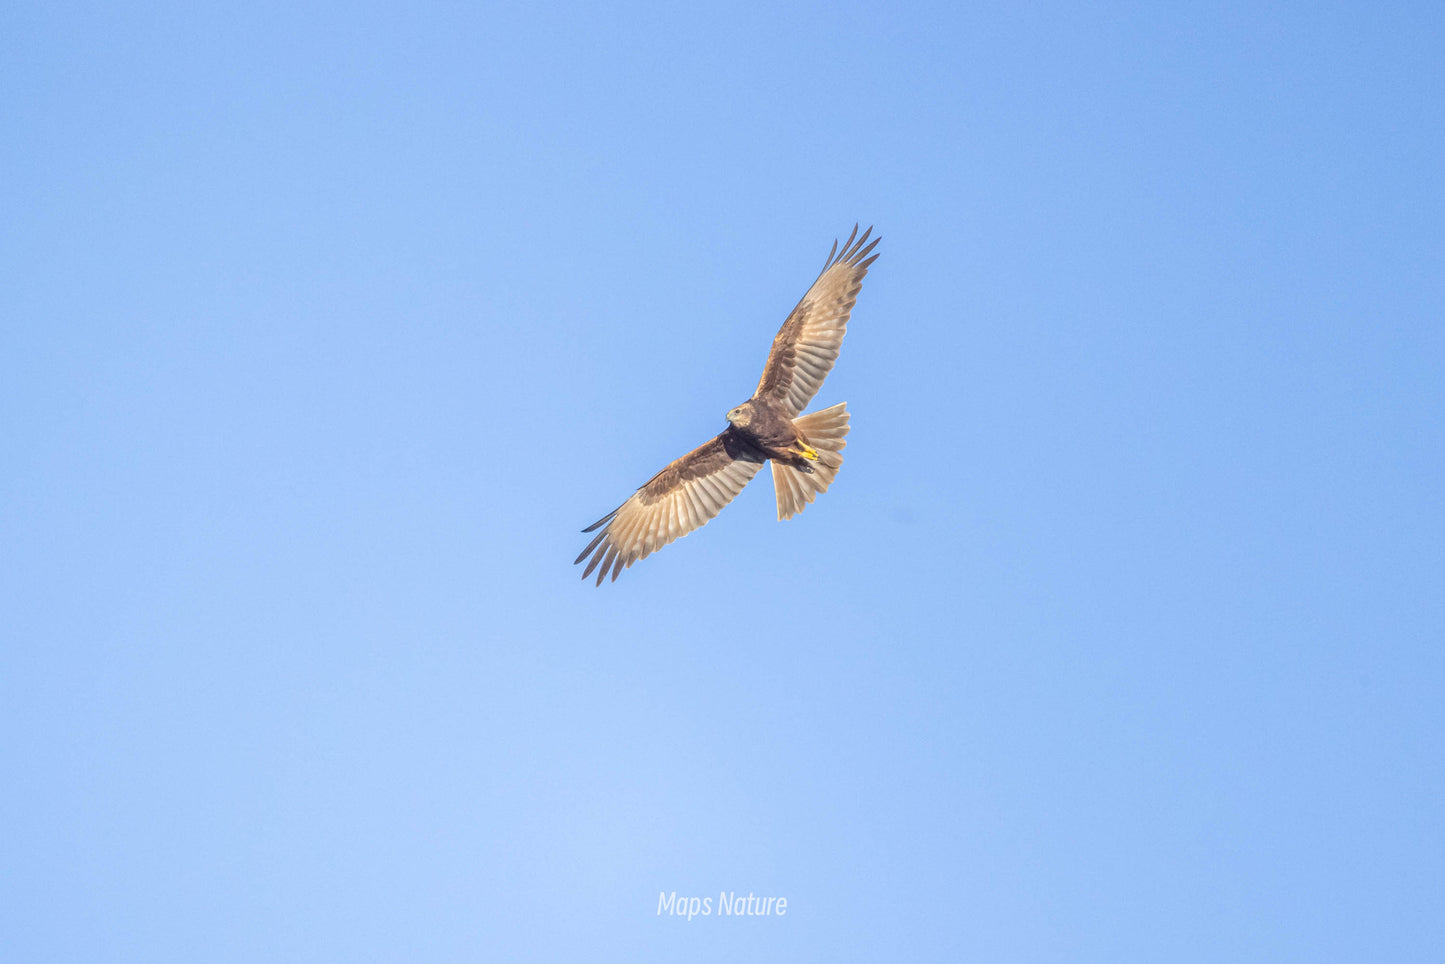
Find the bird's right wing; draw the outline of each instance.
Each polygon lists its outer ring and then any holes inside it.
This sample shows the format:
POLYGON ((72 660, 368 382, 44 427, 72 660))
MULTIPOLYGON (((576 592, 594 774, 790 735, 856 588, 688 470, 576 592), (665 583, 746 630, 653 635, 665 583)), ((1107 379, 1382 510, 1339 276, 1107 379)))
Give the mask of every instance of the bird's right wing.
POLYGON ((856 226, 840 253, 836 242, 820 275, 790 314, 777 334, 755 394, 782 406, 791 417, 797 417, 816 394, 837 358, 853 306, 868 268, 879 256, 872 253, 880 238, 867 243, 872 231, 871 227, 858 239, 856 226))
POLYGON ((720 512, 758 472, 767 457, 751 446, 731 426, 720 435, 668 465, 613 512, 582 531, 601 530, 573 564, 592 556, 581 578, 586 579, 601 563, 596 582, 599 587, 609 572, 614 581, 622 569, 680 537, 706 524, 720 512))

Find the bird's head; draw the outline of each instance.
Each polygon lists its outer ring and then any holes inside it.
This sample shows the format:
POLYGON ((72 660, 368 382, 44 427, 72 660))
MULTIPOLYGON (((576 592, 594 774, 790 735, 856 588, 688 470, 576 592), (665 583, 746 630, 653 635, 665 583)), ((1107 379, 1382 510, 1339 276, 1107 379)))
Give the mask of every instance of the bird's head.
POLYGON ((742 404, 736 407, 727 413, 727 420, 734 426, 738 428, 746 428, 750 425, 752 418, 752 410, 751 401, 742 404))

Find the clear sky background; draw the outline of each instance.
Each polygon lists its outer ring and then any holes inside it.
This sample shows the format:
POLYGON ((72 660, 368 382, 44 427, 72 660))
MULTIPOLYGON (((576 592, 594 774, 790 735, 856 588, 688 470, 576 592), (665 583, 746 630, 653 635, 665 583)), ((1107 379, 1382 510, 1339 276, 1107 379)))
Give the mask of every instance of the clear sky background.
POLYGON ((798 961, 1440 961, 1445 950, 1445 17, 1439 4, 891 5, 85 4, 14 2, 0 12, 0 939, 9 961, 798 961), (715 433, 754 386, 775 329, 855 220, 884 236, 838 363, 814 407, 849 401, 854 428, 836 486, 795 521, 778 524, 765 474, 713 523, 598 589, 578 581, 579 533, 663 465, 715 433), (658 892, 786 896, 783 919, 658 918, 658 892))

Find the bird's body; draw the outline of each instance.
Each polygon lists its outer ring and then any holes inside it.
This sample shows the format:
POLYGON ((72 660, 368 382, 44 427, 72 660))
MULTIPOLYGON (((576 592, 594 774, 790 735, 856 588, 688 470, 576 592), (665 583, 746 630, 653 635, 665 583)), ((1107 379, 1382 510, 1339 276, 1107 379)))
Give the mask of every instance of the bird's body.
POLYGON ((744 441, 772 460, 781 462, 801 471, 812 472, 810 461, 816 459, 816 451, 807 445, 807 438, 795 423, 780 406, 765 399, 753 398, 734 409, 727 415, 730 426, 744 441))
POLYGON ((831 485, 841 464, 849 418, 845 402, 804 416, 802 410, 817 392, 836 359, 861 282, 877 255, 869 256, 880 239, 867 243, 871 228, 858 240, 856 227, 840 253, 836 242, 822 272, 778 332, 754 396, 727 413, 729 425, 721 434, 664 468, 623 504, 583 532, 600 531, 575 562, 590 558, 583 579, 599 567, 597 585, 664 545, 709 522, 752 479, 764 462, 771 461, 780 520, 792 517, 831 485))

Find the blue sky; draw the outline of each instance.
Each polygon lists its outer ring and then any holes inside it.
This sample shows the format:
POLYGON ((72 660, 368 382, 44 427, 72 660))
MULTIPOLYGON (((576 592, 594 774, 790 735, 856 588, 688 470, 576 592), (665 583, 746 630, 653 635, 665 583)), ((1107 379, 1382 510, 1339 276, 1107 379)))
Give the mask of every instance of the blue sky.
POLYGON ((15 960, 699 960, 1437 960, 1445 948, 1445 506, 1445 177, 1445 14, 1433 4, 1044 5, 139 5, 12 4, 0 14, 0 611, 0 943, 15 960), (820 407, 847 400, 854 426, 838 483, 800 518, 778 524, 765 474, 712 524, 595 591, 570 564, 589 525, 667 462, 714 434, 754 386, 775 328, 856 220, 884 237, 820 407), (710 897, 727 890, 788 898, 785 918, 680 920, 655 914, 659 891, 710 897))

